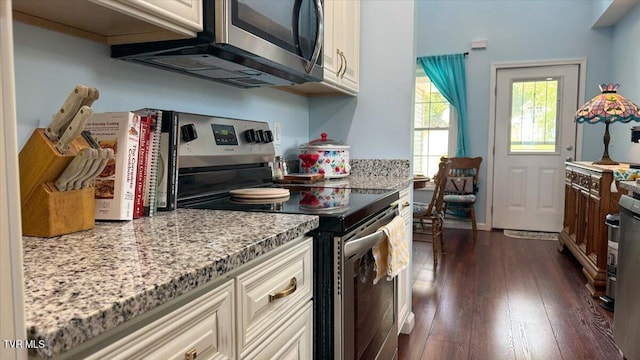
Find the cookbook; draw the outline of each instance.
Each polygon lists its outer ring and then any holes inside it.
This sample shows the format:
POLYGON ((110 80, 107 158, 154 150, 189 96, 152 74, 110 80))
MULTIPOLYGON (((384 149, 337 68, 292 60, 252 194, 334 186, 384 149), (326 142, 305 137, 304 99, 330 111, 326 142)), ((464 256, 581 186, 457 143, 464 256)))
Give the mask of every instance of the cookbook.
POLYGON ((110 160, 102 172, 95 180, 95 220, 131 220, 133 217, 137 170, 138 152, 140 132, 140 116, 131 112, 110 112, 108 113, 94 113, 87 123, 86 128, 102 148, 111 148, 114 152, 114 159, 110 160))

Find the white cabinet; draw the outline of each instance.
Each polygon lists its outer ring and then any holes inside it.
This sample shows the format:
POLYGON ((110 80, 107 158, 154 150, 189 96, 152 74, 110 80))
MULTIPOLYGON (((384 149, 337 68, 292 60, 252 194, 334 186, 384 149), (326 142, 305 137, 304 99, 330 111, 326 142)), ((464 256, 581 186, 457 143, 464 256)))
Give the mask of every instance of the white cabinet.
POLYGON ((295 359, 305 360, 313 358, 313 254, 311 237, 301 237, 251 261, 227 274, 224 278, 193 291, 148 313, 143 314, 109 333, 105 334, 63 354, 62 358, 113 359, 295 359))
POLYGON ((260 359, 269 360, 273 359, 290 360, 309 360, 313 358, 313 309, 312 302, 306 302, 303 306, 290 316, 287 321, 280 326, 277 330, 269 333, 270 337, 265 337, 252 352, 246 355, 243 359, 260 359))
MULTIPOLYGON (((397 317, 399 320, 398 332, 408 334, 412 331, 414 324, 414 315, 411 308, 412 299, 411 298, 411 281, 410 277, 411 267, 411 261, 409 265, 398 274, 397 283, 398 281, 397 317)), ((412 210, 410 194, 413 186, 400 190, 399 207, 400 214, 403 218, 407 232, 407 236, 406 240, 408 249, 412 250, 412 210)))
POLYGON ((87 359, 181 359, 188 359, 192 356, 201 359, 235 359, 234 312, 234 293, 233 281, 229 280, 222 285, 190 302, 122 339, 91 355, 87 359))
POLYGON ((347 94, 356 95, 359 89, 359 79, 360 5, 359 0, 350 1, 338 0, 326 0, 324 4, 325 8, 325 29, 324 54, 324 82, 331 84, 347 94))
POLYGON ((324 42, 323 53, 324 81, 317 83, 311 82, 289 87, 281 88, 283 90, 312 95, 335 94, 344 94, 356 96, 359 90, 360 37, 360 0, 324 0, 324 42))
POLYGON ((68 0, 60 1, 38 0, 14 0, 13 15, 15 20, 108 44, 114 44, 166 40, 195 37, 197 33, 202 30, 202 0, 68 0))
MULTIPOLYGON (((274 342, 268 338, 278 338, 283 347, 294 336, 306 335, 297 341, 306 343, 306 337, 310 331, 310 326, 304 325, 305 321, 297 322, 295 318, 306 316, 299 313, 302 308, 312 303, 313 283, 312 274, 313 270, 312 261, 312 240, 309 238, 298 245, 236 277, 238 336, 238 353, 240 359, 261 358, 282 358, 278 357, 264 357, 264 350, 258 350, 268 343, 274 342), (295 322, 298 329, 295 333, 283 337, 278 335, 293 331, 290 322, 295 322)), ((267 352, 280 351, 281 347, 279 346, 267 352)), ((300 344, 296 345, 292 343, 288 346, 297 348, 300 344)))

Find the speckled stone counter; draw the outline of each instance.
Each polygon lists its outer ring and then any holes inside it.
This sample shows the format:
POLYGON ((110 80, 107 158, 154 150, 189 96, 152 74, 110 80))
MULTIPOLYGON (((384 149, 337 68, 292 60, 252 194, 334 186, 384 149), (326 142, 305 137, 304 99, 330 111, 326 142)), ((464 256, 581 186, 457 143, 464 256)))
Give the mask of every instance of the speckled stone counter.
POLYGON ((363 190, 376 190, 380 189, 389 190, 397 190, 405 188, 412 184, 412 178, 407 176, 364 176, 350 175, 344 178, 330 179, 315 183, 314 186, 341 187, 363 190))
POLYGON ((350 174, 356 176, 394 177, 408 177, 410 174, 410 161, 402 159, 351 159, 350 164, 351 165, 350 174))
POLYGON ((631 193, 631 192, 640 194, 640 184, 635 181, 620 181, 618 185, 620 187, 627 190, 631 193))
POLYGON ((249 261, 316 228, 320 219, 316 216, 261 213, 243 213, 223 211, 180 209, 153 217, 124 222, 97 222, 95 229, 49 239, 24 237, 25 312, 29 339, 45 340, 46 346, 33 355, 48 357, 64 351, 215 279, 249 261))

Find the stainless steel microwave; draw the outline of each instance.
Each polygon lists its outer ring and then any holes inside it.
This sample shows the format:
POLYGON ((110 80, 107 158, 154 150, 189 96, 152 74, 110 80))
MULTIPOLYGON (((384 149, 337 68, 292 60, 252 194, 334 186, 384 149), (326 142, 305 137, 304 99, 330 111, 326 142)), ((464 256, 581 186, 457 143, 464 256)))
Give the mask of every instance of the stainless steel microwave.
POLYGON ((266 86, 297 84, 312 81, 321 81, 323 77, 322 50, 323 42, 323 0, 203 0, 203 31, 197 34, 196 38, 188 39, 117 45, 110 47, 112 57, 246 88, 266 86))

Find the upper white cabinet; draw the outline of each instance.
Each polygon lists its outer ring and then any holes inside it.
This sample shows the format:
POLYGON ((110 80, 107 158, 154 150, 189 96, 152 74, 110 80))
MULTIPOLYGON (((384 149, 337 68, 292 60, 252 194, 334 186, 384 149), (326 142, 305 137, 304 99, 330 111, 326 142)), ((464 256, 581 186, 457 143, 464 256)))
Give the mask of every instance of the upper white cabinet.
POLYGON ((285 90, 312 95, 335 94, 345 94, 355 96, 359 90, 360 35, 360 0, 324 0, 324 45, 323 49, 324 81, 317 83, 311 82, 286 88, 285 90))
POLYGON ((359 59, 360 29, 360 4, 359 0, 350 1, 340 0, 327 0, 325 3, 327 28, 331 27, 332 31, 327 33, 325 40, 325 52, 324 58, 326 69, 325 67, 324 81, 336 86, 348 94, 352 95, 356 95, 359 89, 359 59))
POLYGON ((108 44, 117 44, 177 39, 195 37, 197 33, 202 30, 202 0, 67 0, 61 1, 39 0, 14 0, 13 5, 13 15, 15 20, 108 44))

